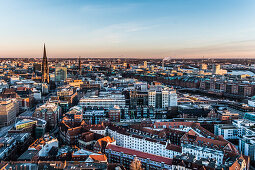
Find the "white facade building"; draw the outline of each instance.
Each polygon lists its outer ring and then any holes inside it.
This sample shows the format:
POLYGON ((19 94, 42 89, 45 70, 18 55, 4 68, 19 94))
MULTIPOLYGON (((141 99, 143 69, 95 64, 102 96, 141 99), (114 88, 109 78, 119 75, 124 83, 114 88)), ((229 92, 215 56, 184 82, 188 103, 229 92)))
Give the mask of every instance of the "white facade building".
POLYGON ((161 108, 176 107, 177 105, 177 95, 175 90, 170 90, 167 88, 166 88, 161 91, 152 90, 148 91, 148 105, 153 107, 156 108, 161 108))
POLYGON ((138 137, 137 135, 126 135, 110 129, 108 129, 108 132, 111 138, 112 136, 116 141, 116 145, 131 149, 137 150, 143 152, 157 155, 165 157, 172 158, 176 155, 180 155, 181 153, 167 148, 168 144, 169 143, 164 142, 160 142, 149 138, 138 137))
POLYGON ((112 96, 106 97, 102 97, 92 96, 88 98, 82 98, 79 103, 80 106, 85 107, 97 107, 110 108, 115 106, 116 105, 120 107, 120 108, 124 108, 126 104, 125 98, 124 96, 118 97, 110 97, 112 96))
POLYGON ((214 131, 215 135, 220 136, 218 135, 222 135, 224 138, 225 139, 239 139, 239 138, 241 135, 241 129, 240 129, 233 125, 225 124, 216 124, 218 125, 214 125, 214 131))
POLYGON ((149 91, 148 94, 148 105, 154 107, 156 107, 156 91, 149 91))
MULTIPOLYGON (((217 165, 222 165, 224 162, 224 157, 225 151, 231 152, 237 154, 238 154, 238 150, 230 143, 224 140, 212 139, 193 135, 183 134, 180 139, 180 144, 176 145, 170 143, 171 140, 165 140, 167 139, 161 140, 165 137, 158 137, 154 135, 154 131, 152 134, 148 135, 146 131, 133 130, 129 129, 124 129, 122 128, 118 129, 114 127, 108 127, 108 131, 109 136, 114 138, 116 141, 116 145, 126 148, 137 150, 143 152, 157 155, 165 157, 172 158, 177 155, 186 154, 190 154, 195 156, 198 160, 202 158, 208 159, 209 158, 215 160, 217 165)), ((174 137, 177 134, 173 134, 174 137)))
POLYGON ((206 159, 210 158, 215 159, 217 164, 220 165, 223 163, 224 152, 220 150, 208 148, 209 147, 204 147, 198 146, 191 144, 186 144, 182 146, 182 153, 186 153, 194 155, 196 158, 197 159, 205 158, 206 159))
POLYGON ((239 142, 239 150, 245 155, 250 156, 250 158, 253 162, 255 159, 255 135, 251 136, 242 136, 244 137, 240 139, 239 142))
POLYGON ((241 135, 240 134, 239 145, 239 151, 243 153, 244 155, 249 156, 252 161, 254 161, 255 159, 255 121, 253 121, 255 116, 254 113, 246 113, 244 117, 245 119, 234 120, 233 123, 233 125, 237 127, 240 131, 241 135))

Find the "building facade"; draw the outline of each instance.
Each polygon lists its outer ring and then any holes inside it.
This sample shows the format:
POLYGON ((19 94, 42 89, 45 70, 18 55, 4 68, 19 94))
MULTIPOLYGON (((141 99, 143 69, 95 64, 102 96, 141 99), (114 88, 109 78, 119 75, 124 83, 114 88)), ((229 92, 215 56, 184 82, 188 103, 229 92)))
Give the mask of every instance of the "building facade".
POLYGON ((19 105, 16 99, 1 99, 0 102, 0 125, 1 127, 10 125, 11 124, 15 122, 16 116, 18 114, 19 110, 19 105))

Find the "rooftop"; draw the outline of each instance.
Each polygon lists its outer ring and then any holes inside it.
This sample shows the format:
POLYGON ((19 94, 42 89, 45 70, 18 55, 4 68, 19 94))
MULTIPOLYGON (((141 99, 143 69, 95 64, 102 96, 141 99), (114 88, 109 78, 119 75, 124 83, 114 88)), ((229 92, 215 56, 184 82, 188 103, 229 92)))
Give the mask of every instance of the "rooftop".
POLYGON ((130 155, 134 156, 134 155, 139 158, 148 159, 152 160, 150 161, 160 162, 164 162, 165 164, 172 165, 172 159, 160 156, 158 156, 156 155, 143 152, 141 152, 139 151, 126 148, 115 145, 110 144, 105 148, 107 149, 111 149, 112 151, 119 152, 124 152, 122 153, 130 155))

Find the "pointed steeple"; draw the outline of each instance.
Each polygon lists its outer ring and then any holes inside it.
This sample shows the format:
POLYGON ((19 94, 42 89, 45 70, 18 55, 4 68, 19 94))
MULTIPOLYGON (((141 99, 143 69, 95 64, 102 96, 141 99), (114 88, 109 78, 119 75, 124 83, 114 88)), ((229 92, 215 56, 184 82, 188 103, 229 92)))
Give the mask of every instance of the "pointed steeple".
POLYGON ((46 58, 47 60, 46 51, 45 42, 44 44, 44 48, 43 55, 43 59, 46 58))
POLYGON ((79 64, 78 62, 79 66, 78 65, 79 68, 79 74, 81 75, 82 70, 81 69, 81 57, 79 55, 79 64))
POLYGON ((46 51, 45 42, 44 44, 43 54, 42 69, 42 83, 48 83, 49 85, 49 71, 47 58, 46 51))

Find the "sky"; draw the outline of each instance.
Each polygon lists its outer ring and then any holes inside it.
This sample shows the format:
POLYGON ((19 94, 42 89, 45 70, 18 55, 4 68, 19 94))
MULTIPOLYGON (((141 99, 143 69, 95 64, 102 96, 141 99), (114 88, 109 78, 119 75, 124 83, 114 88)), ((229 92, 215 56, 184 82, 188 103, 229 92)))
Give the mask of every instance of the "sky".
POLYGON ((41 1, 29 0, 0 0, 0 57, 42 57, 43 43, 46 43, 47 53, 48 57, 96 57, 149 58, 162 58, 166 57, 179 58, 219 58, 230 57, 234 58, 238 57, 247 58, 255 57, 255 0, 45 0, 41 1))

